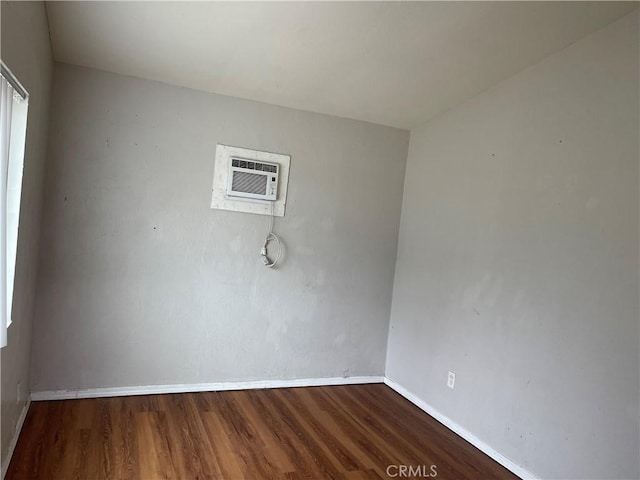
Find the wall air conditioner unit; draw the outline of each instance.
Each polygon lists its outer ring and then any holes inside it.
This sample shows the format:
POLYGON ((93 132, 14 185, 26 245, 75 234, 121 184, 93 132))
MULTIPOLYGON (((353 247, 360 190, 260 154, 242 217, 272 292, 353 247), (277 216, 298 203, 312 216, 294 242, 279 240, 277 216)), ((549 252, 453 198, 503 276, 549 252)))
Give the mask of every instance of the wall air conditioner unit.
POLYGON ((226 192, 228 196, 248 198, 269 201, 275 201, 277 197, 279 166, 278 164, 268 163, 236 157, 232 157, 226 192))

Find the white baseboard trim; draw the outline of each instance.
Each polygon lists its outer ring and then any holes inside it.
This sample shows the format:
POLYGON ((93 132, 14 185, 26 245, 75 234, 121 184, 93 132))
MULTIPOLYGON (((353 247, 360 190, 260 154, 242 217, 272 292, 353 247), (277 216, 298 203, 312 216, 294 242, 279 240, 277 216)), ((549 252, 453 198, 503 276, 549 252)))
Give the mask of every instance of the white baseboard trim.
POLYGON ((157 394, 239 390, 319 386, 378 383, 384 383, 384 376, 359 376, 357 377, 335 377, 280 380, 265 380, 238 382, 201 383, 197 384, 178 384, 97 388, 81 390, 64 390, 31 392, 31 401, 59 400, 72 399, 109 397, 157 394))
POLYGON ((389 378, 385 377, 384 383, 418 407, 439 422, 474 446, 519 477, 526 480, 540 480, 535 475, 508 459, 485 443, 470 432, 449 418, 440 413, 431 406, 409 391, 389 378))
POLYGON ((7 455, 2 464, 1 468, 0 479, 4 480, 6 474, 12 457, 16 446, 29 409, 31 402, 29 398, 19 416, 13 438, 10 441, 7 455))

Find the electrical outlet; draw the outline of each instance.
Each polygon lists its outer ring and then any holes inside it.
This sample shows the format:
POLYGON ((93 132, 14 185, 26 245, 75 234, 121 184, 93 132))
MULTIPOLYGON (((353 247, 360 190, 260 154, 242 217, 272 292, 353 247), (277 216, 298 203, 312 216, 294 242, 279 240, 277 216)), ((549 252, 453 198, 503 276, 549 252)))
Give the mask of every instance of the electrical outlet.
POLYGON ((455 385, 455 373, 454 373, 450 371, 448 373, 447 382, 447 386, 452 389, 454 389, 455 385))

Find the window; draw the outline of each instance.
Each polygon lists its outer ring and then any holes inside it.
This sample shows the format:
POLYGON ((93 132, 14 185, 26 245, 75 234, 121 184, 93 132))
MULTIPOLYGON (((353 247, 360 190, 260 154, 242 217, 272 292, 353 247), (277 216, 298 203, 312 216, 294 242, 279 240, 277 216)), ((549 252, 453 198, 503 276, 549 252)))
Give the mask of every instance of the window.
POLYGON ((17 248, 17 243, 24 158, 28 102, 28 93, 4 63, 0 63, 0 155, 1 163, 0 176, 0 267, 0 301, 0 348, 7 344, 7 329, 11 322, 17 248))

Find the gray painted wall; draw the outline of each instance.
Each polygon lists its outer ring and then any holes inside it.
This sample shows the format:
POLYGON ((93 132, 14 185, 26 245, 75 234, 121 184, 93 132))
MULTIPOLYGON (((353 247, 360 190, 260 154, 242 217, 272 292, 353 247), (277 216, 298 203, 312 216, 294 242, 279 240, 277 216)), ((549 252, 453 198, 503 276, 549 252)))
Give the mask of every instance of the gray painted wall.
POLYGON ((386 373, 391 378, 511 460, 542 478, 639 478, 639 329, 638 230, 639 224, 638 17, 637 11, 418 129, 411 132, 391 320, 386 373), (446 387, 448 369, 457 373, 455 391, 446 387))
POLYGON ((36 322, 34 327, 32 386, 34 391, 103 387, 342 376, 383 375, 409 131, 304 112, 61 64, 55 64, 48 174, 45 183, 44 218, 36 322), (215 150, 217 142, 292 155, 286 218, 275 220, 275 230, 286 243, 286 256, 277 271, 263 267, 259 253, 267 229, 268 217, 209 209, 215 150))
POLYGON ((4 463, 10 442, 14 435, 16 423, 28 397, 31 348, 31 325, 35 295, 43 184, 49 119, 50 88, 52 73, 52 58, 46 14, 44 4, 40 2, 1 2, 1 57, 30 93, 24 169, 13 306, 13 322, 8 332, 8 346, 0 350, 1 366, 1 415, 0 457, 4 463), (21 401, 18 403, 18 382, 21 388, 21 401))

